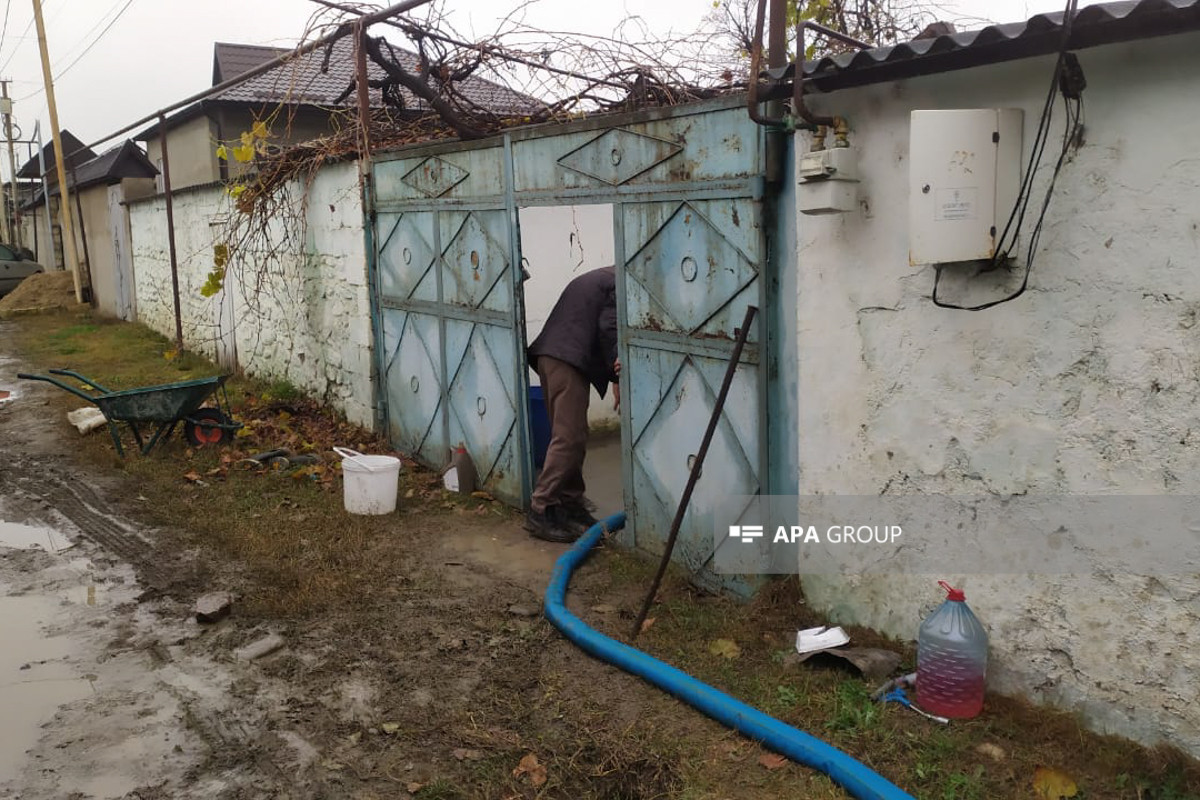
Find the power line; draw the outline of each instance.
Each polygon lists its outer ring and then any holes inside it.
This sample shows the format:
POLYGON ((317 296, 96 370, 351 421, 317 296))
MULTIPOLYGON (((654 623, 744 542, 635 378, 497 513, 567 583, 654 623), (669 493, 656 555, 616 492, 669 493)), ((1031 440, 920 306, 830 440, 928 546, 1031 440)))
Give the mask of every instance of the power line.
MULTIPOLYGON (((83 51, 65 67, 54 76, 54 80, 61 79, 74 66, 87 55, 90 51, 103 37, 121 17, 132 4, 135 0, 125 0, 125 3, 115 17, 109 22, 83 51)), ((44 89, 40 89, 21 98, 13 102, 20 102, 36 96, 44 91, 44 89)))
POLYGON ((12 62, 13 59, 16 58, 21 46, 25 42, 29 35, 29 30, 34 24, 34 19, 30 18, 29 23, 25 25, 25 30, 20 31, 20 36, 17 37, 17 46, 12 48, 12 53, 8 54, 8 59, 0 67, 0 72, 4 72, 12 62))
POLYGON ((9 19, 9 15, 11 10, 12 0, 7 0, 5 10, 3 28, 0 32, 0 49, 2 49, 7 30, 9 19))
POLYGON ((57 67, 90 38, 94 32, 102 26, 109 17, 121 4, 122 0, 115 0, 111 6, 106 10, 92 27, 76 41, 73 45, 63 52, 53 66, 57 67))

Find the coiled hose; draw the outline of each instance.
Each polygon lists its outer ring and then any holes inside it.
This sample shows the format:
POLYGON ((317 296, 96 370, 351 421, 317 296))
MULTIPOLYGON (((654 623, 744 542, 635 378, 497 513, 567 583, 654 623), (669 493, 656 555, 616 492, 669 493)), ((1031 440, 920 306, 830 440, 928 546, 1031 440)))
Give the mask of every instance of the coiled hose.
POLYGON ((557 560, 545 597, 545 613, 548 620, 568 639, 593 656, 642 678, 702 712, 776 752, 825 774, 859 800, 914 800, 911 796, 845 753, 738 700, 643 652, 603 635, 586 625, 565 607, 565 597, 573 571, 584 561, 606 531, 620 530, 625 526, 626 514, 621 512, 600 521, 583 535, 572 548, 557 560))

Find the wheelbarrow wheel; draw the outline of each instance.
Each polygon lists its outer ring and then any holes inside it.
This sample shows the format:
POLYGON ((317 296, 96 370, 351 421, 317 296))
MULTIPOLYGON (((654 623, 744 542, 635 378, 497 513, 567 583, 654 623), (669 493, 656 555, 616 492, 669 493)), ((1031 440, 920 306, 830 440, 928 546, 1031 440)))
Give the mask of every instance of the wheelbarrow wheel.
POLYGON ((234 434, 228 428, 222 427, 230 424, 232 420, 219 410, 214 408, 202 408, 193 413, 185 422, 184 433, 187 440, 192 446, 199 447, 225 444, 232 440, 234 434))

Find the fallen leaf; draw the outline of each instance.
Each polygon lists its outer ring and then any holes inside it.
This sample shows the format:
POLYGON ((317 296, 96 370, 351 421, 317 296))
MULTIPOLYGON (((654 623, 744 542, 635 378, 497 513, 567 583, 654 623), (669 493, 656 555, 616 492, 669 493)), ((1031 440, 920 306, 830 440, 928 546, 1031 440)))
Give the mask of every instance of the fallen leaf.
POLYGON ((1071 777, 1062 771, 1048 767, 1040 766, 1035 769, 1032 782, 1034 790, 1038 797, 1044 800, 1060 800, 1075 797, 1078 791, 1077 785, 1071 777))
POLYGON ((400 728, 399 723, 391 722, 385 722, 380 725, 380 728, 385 734, 392 735, 398 732, 400 728))
POLYGON ((484 758, 484 754, 480 751, 459 748, 452 751, 452 755, 458 760, 477 761, 484 758))
POLYGON ((530 753, 523 757, 516 768, 514 769, 512 774, 514 778, 518 778, 524 775, 528 775, 532 785, 536 788, 545 784, 547 780, 547 771, 545 766, 539 763, 535 754, 530 753))
POLYGON ((474 491, 471 496, 475 498, 480 499, 491 501, 495 500, 494 496, 487 492, 483 491, 474 491))
POLYGON ((406 785, 406 790, 409 794, 414 795, 424 788, 424 784, 416 782, 411 782, 406 785))
POLYGON ((732 639, 716 639, 709 644, 709 653, 729 659, 734 659, 740 656, 740 648, 732 639))
POLYGON ((779 769, 790 763, 786 757, 772 753, 762 755, 757 761, 762 767, 772 771, 779 769))
POLYGON ((643 622, 639 631, 643 632, 647 631, 651 627, 652 627, 656 620, 656 618, 646 618, 643 622))
POLYGON ((183 475, 184 479, 185 479, 191 482, 197 482, 201 481, 201 477, 199 473, 193 470, 188 472, 183 475))
POLYGON ((616 607, 610 604, 599 604, 591 607, 592 611, 597 613, 606 614, 613 613, 617 611, 616 607))

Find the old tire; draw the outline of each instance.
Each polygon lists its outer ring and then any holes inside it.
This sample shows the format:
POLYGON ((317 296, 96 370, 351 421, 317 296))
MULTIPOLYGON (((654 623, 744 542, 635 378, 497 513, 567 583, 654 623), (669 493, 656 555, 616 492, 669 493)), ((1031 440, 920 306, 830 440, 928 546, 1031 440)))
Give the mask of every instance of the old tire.
POLYGON ((200 447, 225 444, 232 440, 234 434, 231 430, 218 426, 229 425, 231 420, 219 410, 214 408, 202 408, 193 413, 185 422, 184 434, 187 440, 192 446, 200 447))

